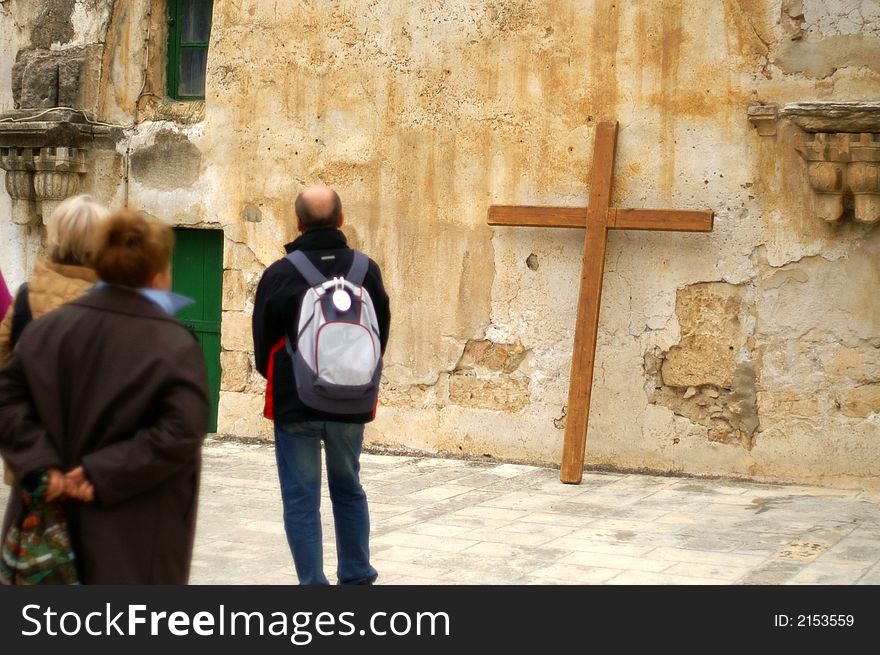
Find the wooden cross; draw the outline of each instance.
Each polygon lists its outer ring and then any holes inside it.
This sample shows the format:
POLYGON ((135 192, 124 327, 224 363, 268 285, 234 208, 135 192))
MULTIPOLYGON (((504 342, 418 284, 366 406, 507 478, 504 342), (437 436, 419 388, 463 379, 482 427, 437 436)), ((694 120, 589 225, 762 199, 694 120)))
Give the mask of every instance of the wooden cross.
POLYGON ((488 221, 490 225, 511 226, 586 228, 567 412, 566 426, 560 478, 563 483, 579 484, 582 479, 597 335, 607 236, 608 229, 653 230, 693 232, 708 232, 713 229, 713 211, 688 211, 653 209, 623 209, 610 206, 618 122, 598 123, 594 146, 592 178, 588 207, 489 206, 488 221))

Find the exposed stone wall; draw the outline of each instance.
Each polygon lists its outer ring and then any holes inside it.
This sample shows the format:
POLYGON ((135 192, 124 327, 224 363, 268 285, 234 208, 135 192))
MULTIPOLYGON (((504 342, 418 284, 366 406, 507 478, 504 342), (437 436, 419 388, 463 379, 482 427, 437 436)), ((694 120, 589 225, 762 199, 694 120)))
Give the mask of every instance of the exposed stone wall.
POLYGON ((97 80, 100 76, 106 29, 114 2, 97 3, 72 0, 38 0, 33 2, 18 3, 18 24, 29 29, 30 43, 17 52, 12 72, 12 84, 16 107, 29 108, 42 108, 65 106, 87 109, 94 114, 100 87, 89 80, 97 80))
POLYGON ((707 428, 706 438, 716 442, 741 445, 751 450, 753 437, 759 425, 756 402, 755 320, 753 303, 754 287, 716 282, 691 285, 678 292, 676 310, 681 333, 680 342, 664 353, 651 352, 646 355, 645 372, 652 376, 651 402, 665 406, 696 424, 707 428))
MULTIPOLYGON (((748 105, 823 100, 880 100, 880 4, 874 0, 725 0, 692 6, 691 2, 579 2, 354 0, 344 3, 215 2, 206 103, 173 103, 164 98, 164 1, 28 3, 0 0, 0 53, 18 53, 22 80, 64 48, 79 56, 95 88, 78 88, 77 102, 93 108, 101 120, 125 126, 125 140, 98 160, 88 187, 115 206, 129 203, 176 224, 225 230, 220 431, 240 436, 269 437, 271 427, 261 416, 263 382, 253 369, 249 326, 254 292, 261 273, 295 235, 291 200, 302 185, 322 180, 341 191, 351 244, 366 250, 381 264, 392 299, 393 322, 378 418, 367 431, 370 443, 556 463, 560 457, 584 232, 486 226, 489 204, 586 204, 594 127, 602 119, 620 120, 613 205, 713 209, 717 216, 713 234, 612 232, 609 238, 587 455, 587 463, 625 468, 865 486, 880 473, 880 294, 880 230, 848 221, 835 226, 815 219, 804 163, 795 149, 799 128, 783 120, 775 138, 760 138, 746 119, 748 105)), ((0 106, 11 107, 12 65, 0 67, 0 106)))

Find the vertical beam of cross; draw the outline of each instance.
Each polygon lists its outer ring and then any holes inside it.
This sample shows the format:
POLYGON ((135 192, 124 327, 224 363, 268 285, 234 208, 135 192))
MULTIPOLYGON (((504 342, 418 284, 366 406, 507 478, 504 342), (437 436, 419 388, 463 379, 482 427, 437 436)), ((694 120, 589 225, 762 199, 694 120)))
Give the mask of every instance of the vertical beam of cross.
POLYGON ((603 122, 598 125, 595 137, 591 187, 586 215, 586 232, 584 242, 583 259, 570 381, 560 478, 563 482, 577 484, 582 480, 587 428, 590 406, 601 297, 603 282, 608 223, 608 209, 610 205, 618 122, 603 122))

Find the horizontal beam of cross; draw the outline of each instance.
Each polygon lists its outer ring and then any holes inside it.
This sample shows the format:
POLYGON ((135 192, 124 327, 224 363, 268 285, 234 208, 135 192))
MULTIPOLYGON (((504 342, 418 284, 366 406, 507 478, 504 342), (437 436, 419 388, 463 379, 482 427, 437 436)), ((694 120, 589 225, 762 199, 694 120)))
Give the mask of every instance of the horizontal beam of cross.
MULTIPOLYGON (((712 232, 714 212, 706 211, 608 208, 607 213, 607 229, 693 232, 712 232)), ((586 228, 587 208, 572 207, 520 206, 493 205, 488 210, 488 225, 506 226, 586 228)))

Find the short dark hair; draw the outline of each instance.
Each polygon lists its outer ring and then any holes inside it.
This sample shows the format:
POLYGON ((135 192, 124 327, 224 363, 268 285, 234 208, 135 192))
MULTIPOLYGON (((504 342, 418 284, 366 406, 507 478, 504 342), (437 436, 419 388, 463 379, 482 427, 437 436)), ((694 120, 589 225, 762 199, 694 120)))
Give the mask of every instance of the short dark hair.
POLYGON ((171 260, 174 241, 174 235, 171 227, 155 220, 148 220, 142 215, 130 210, 119 211, 97 227, 94 267, 100 279, 106 283, 136 288, 147 286, 154 275, 166 270, 171 260))
POLYGON ((342 210, 341 199, 335 191, 331 189, 333 199, 333 203, 330 213, 318 213, 314 212, 314 208, 303 198, 303 192, 298 193, 295 203, 295 213, 302 223, 304 232, 317 229, 338 228, 342 210))

